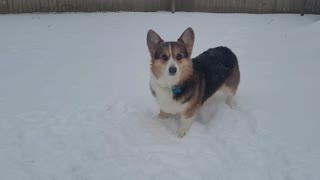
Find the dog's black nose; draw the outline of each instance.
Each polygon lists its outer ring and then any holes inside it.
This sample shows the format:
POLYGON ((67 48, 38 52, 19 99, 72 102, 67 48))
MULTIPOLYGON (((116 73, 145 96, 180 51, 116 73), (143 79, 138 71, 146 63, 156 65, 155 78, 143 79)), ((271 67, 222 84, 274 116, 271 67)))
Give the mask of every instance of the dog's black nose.
POLYGON ((177 71, 176 67, 172 67, 174 66, 170 67, 169 68, 169 73, 172 75, 174 75, 177 71))

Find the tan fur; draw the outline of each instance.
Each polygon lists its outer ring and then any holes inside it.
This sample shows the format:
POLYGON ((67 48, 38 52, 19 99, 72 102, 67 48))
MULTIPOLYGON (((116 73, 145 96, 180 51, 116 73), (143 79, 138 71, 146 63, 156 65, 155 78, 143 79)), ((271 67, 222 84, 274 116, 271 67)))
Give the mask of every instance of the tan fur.
POLYGON ((165 67, 167 62, 157 60, 153 59, 152 60, 151 67, 151 71, 155 77, 155 78, 159 79, 158 78, 161 76, 163 68, 165 67))
POLYGON ((189 105, 184 113, 184 114, 187 118, 194 117, 197 113, 202 104, 202 102, 201 101, 204 94, 204 86, 203 79, 201 79, 202 83, 198 83, 193 92, 192 98, 189 101, 189 105))
POLYGON ((171 115, 172 117, 172 114, 164 112, 165 111, 160 110, 160 112, 158 116, 160 119, 166 119, 170 117, 171 115))
POLYGON ((181 70, 181 74, 179 80, 178 85, 183 84, 186 80, 190 78, 193 73, 193 67, 191 59, 182 59, 178 64, 178 65, 181 70))
POLYGON ((186 80, 190 78, 193 72, 192 64, 191 62, 193 61, 189 60, 182 60, 180 64, 179 62, 179 66, 181 70, 181 74, 179 80, 178 85, 183 84, 186 80))
POLYGON ((240 81, 240 73, 238 63, 234 68, 232 72, 229 77, 228 77, 220 88, 225 94, 229 96, 233 96, 235 95, 239 85, 240 81))
POLYGON ((196 115, 198 111, 201 106, 201 102, 197 101, 199 100, 195 98, 193 98, 191 102, 190 103, 190 104, 186 110, 186 111, 183 112, 183 114, 186 118, 190 118, 195 116, 196 115))

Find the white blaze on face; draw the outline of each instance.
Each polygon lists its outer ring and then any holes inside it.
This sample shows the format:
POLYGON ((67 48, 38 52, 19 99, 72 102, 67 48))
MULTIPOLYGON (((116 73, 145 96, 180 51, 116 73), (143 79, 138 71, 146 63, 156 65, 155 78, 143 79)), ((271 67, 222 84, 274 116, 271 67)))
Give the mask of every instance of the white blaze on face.
POLYGON ((180 75, 180 70, 178 65, 177 62, 174 61, 173 56, 171 44, 169 42, 169 50, 170 56, 168 60, 162 70, 162 72, 159 78, 155 78, 156 77, 152 76, 156 80, 160 86, 164 87, 171 88, 176 85, 179 81, 180 75), (170 75, 169 70, 170 67, 175 67, 176 69, 176 74, 174 75, 170 75))
POLYGON ((171 44, 169 44, 169 47, 170 57, 168 61, 166 69, 168 75, 169 73, 169 69, 170 67, 174 67, 178 69, 177 70, 176 75, 173 76, 179 76, 179 69, 178 65, 173 59, 173 55, 171 47, 171 44))
POLYGON ((169 44, 169 48, 170 56, 166 66, 164 75, 166 79, 168 82, 168 86, 173 86, 177 84, 175 83, 177 83, 179 79, 180 71, 177 63, 173 60, 173 56, 171 44, 169 44), (175 75, 170 75, 169 70, 170 67, 174 67, 178 70, 177 71, 175 75))
POLYGON ((169 68, 172 67, 176 67, 175 63, 173 59, 172 49, 171 48, 171 44, 169 44, 169 47, 170 57, 168 61, 166 71, 167 69, 167 73, 169 73, 169 68))
POLYGON ((179 79, 179 71, 178 66, 174 60, 173 59, 173 55, 172 50, 171 43, 169 43, 169 48, 170 56, 167 64, 166 69, 165 75, 168 82, 169 87, 170 86, 175 86, 179 79), (175 75, 170 75, 169 70, 170 67, 174 67, 178 70, 177 71, 175 75))

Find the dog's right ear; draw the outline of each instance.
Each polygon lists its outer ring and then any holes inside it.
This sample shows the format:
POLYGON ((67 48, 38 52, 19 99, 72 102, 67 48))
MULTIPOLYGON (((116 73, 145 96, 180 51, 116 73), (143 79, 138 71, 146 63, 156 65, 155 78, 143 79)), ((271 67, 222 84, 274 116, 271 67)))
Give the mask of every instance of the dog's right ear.
POLYGON ((147 34, 147 43, 149 51, 152 57, 153 56, 154 56, 155 51, 158 45, 162 43, 163 42, 164 42, 158 34, 154 31, 150 29, 147 34))

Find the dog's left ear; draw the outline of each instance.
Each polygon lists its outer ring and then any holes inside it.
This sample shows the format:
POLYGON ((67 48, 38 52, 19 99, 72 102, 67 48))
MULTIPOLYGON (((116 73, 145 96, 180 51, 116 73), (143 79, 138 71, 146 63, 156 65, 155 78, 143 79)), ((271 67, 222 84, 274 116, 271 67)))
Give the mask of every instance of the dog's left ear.
POLYGON ((186 29, 182 34, 178 40, 179 41, 183 42, 187 50, 188 54, 188 56, 191 56, 194 43, 195 36, 194 33, 193 29, 190 27, 186 29))

